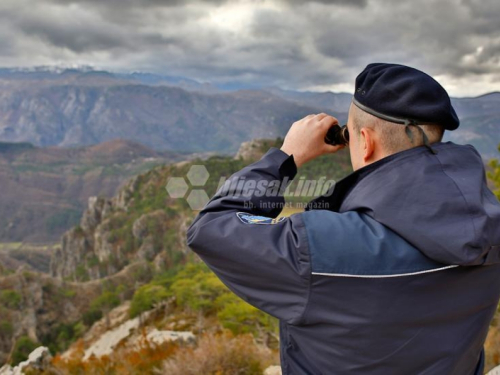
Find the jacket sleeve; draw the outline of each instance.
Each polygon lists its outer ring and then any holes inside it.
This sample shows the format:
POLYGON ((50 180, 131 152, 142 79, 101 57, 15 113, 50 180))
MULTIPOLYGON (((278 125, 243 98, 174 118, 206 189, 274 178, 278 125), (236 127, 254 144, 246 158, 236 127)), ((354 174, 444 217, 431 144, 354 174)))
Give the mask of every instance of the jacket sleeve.
POLYGON ((310 278, 310 263, 307 236, 301 214, 296 214, 286 218, 275 219, 281 211, 284 203, 282 194, 287 182, 295 176, 297 170, 292 157, 273 147, 261 160, 245 168, 231 176, 197 217, 188 230, 187 234, 188 244, 201 258, 230 290, 252 305, 290 324, 299 323, 307 304, 310 278))

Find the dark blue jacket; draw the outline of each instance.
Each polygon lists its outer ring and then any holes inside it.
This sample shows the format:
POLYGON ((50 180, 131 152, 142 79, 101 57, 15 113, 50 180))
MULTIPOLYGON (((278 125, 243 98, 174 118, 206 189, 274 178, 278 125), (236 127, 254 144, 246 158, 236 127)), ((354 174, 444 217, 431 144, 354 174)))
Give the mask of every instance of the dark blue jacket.
MULTIPOLYGON (((231 290, 246 301, 280 320, 281 363, 284 374, 444 374, 463 375, 482 374, 484 363, 483 346, 490 322, 497 307, 500 293, 500 205, 487 186, 482 159, 472 146, 461 146, 449 142, 434 144, 436 156, 423 146, 392 155, 357 171, 337 183, 330 193, 311 202, 306 212, 295 214, 283 220, 271 220, 280 213, 284 198, 248 193, 233 186, 229 195, 218 193, 201 212, 188 230, 188 244, 231 290)), ((271 149, 262 159, 232 176, 228 183, 235 179, 262 181, 281 180, 294 177, 296 170, 293 158, 276 149, 271 149)))

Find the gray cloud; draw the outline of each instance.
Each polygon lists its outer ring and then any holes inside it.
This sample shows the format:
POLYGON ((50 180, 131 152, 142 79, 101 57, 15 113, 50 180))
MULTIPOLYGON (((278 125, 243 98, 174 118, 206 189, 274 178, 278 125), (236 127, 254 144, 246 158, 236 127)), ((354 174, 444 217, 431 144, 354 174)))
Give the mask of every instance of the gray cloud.
MULTIPOLYGON (((183 0, 104 0, 106 1, 100 0, 47 0, 53 3, 64 4, 62 5, 73 4, 82 4, 97 5, 105 7, 140 7, 169 7, 182 6, 187 4, 187 1, 183 0)), ((214 4, 214 5, 226 3, 231 0, 195 0, 194 3, 203 3, 214 4)))
POLYGON ((355 7, 362 7, 366 6, 367 2, 367 0, 311 0, 307 1, 299 0, 282 0, 284 3, 296 6, 299 5, 303 5, 309 3, 317 3, 331 5, 339 5, 355 7))
POLYGON ((96 51, 123 47, 127 45, 128 41, 121 32, 121 31, 115 28, 106 27, 105 29, 97 29, 80 23, 76 24, 72 24, 71 20, 62 19, 48 21, 41 19, 34 19, 29 22, 20 22, 19 26, 19 30, 28 36, 39 40, 55 47, 66 48, 77 53, 81 53, 87 51, 96 51))
POLYGON ((370 62, 383 61, 412 65, 434 75, 455 95, 472 95, 495 89, 500 79, 500 2, 496 0, 424 0, 409 2, 390 0, 322 0, 310 1, 288 0, 200 0, 192 2, 176 0, 3 0, 0 4, 0 66, 20 66, 66 64, 85 64, 117 71, 141 70, 172 75, 182 75, 201 80, 222 83, 237 82, 254 85, 274 85, 295 89, 350 89, 355 76, 370 62))

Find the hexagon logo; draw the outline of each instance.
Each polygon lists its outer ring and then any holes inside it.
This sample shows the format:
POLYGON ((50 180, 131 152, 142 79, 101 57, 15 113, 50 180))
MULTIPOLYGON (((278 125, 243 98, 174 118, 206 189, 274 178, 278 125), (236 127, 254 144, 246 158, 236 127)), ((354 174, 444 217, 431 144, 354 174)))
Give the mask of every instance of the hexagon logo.
POLYGON ((166 187, 166 189, 169 195, 173 198, 183 198, 188 190, 188 186, 183 177, 171 177, 168 181, 166 187))
POLYGON ((210 199, 205 191, 200 189, 193 189, 189 194, 186 200, 192 210, 199 210, 203 209, 210 199))
MULTIPOLYGON (((166 187, 167 192, 171 198, 184 198, 189 189, 186 179, 182 177, 171 177, 168 181, 166 187)), ((201 165, 192 165, 186 175, 187 179, 192 186, 204 186, 208 180, 209 176, 209 173, 205 166, 201 165)), ((204 189, 193 189, 185 199, 192 210, 201 210, 210 200, 204 189)))
POLYGON ((209 173, 205 166, 203 165, 192 165, 189 170, 186 176, 191 184, 194 186, 204 186, 207 181, 209 177, 209 173))

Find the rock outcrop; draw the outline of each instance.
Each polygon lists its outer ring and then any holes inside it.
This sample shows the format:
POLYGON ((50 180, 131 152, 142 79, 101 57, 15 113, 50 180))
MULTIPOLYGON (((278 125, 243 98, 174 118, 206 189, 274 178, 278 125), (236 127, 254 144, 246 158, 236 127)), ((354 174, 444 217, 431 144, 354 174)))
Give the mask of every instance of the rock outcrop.
POLYGON ((264 375, 282 375, 282 371, 280 366, 270 366, 264 370, 264 375))
POLYGON ((252 160, 257 160, 271 147, 279 147, 281 142, 275 140, 265 139, 254 139, 247 142, 243 142, 235 156, 235 159, 252 160))
POLYGON ((0 368, 0 375, 19 375, 27 373, 59 374, 59 372, 53 367, 51 363, 52 357, 50 352, 47 347, 38 347, 30 354, 27 360, 20 363, 17 366, 13 367, 6 365, 0 368))
MULTIPOLYGON (((34 343, 54 344, 58 339, 61 328, 74 326, 75 322, 81 321, 83 316, 92 308, 92 302, 102 295, 104 286, 120 286, 125 290, 133 290, 136 284, 140 283, 145 274, 150 267, 144 262, 135 262, 117 273, 105 279, 105 284, 99 280, 94 280, 83 283, 77 283, 51 277, 45 274, 23 271, 0 278, 0 365, 10 360, 13 352, 13 346, 21 337, 34 343)), ((126 306, 124 314, 128 316, 128 306, 126 306)))
MULTIPOLYGON (((157 270, 168 264, 173 252, 183 252, 185 248, 184 234, 187 227, 185 218, 178 212, 170 207, 167 215, 166 207, 159 205, 156 210, 141 210, 134 207, 134 196, 141 193, 149 187, 141 187, 141 175, 131 179, 119 192, 116 196, 110 199, 99 197, 91 197, 88 201, 88 206, 83 215, 79 226, 73 228, 65 233, 62 238, 61 245, 52 255, 50 270, 51 276, 61 279, 77 281, 83 281, 99 279, 116 273, 129 264, 139 261, 153 262, 157 270), (164 238, 168 234, 182 238, 173 246, 164 238)), ((156 174, 165 180, 166 175, 156 174)))
POLYGON ((0 290, 2 295, 0 321, 0 364, 5 363, 9 358, 13 344, 22 336, 34 343, 40 342, 42 338, 47 337, 55 327, 63 323, 74 321, 80 318, 87 298, 92 298, 99 294, 98 286, 89 288, 79 288, 80 294, 79 300, 73 297, 77 293, 72 289, 75 285, 70 285, 61 280, 57 280, 45 275, 20 270, 15 274, 0 278, 0 290), (68 298, 63 298, 64 294, 68 295, 68 298))

